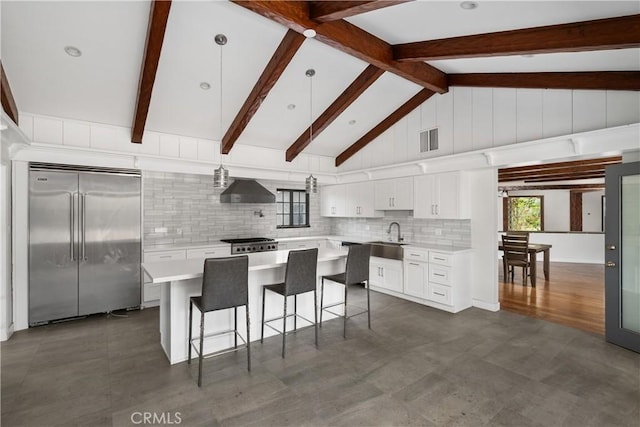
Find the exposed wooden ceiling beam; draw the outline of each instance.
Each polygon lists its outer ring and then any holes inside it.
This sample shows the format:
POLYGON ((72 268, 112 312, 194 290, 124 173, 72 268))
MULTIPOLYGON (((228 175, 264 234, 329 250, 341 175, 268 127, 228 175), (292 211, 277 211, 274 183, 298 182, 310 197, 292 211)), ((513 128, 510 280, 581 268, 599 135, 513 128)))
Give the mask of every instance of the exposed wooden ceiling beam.
POLYGON ((306 38, 293 30, 288 30, 247 98, 222 139, 221 148, 221 154, 228 154, 235 143, 261 105, 306 38))
POLYGON ((3 66, 0 60, 0 96, 1 104, 3 109, 7 115, 17 126, 19 119, 19 115, 17 107, 10 87, 8 79, 6 75, 3 66))
POLYGON ((499 181, 514 181, 544 176, 563 174, 581 174, 595 172, 599 172, 604 173, 605 169, 605 165, 601 164, 592 164, 594 165, 589 165, 569 167, 564 167, 552 168, 536 171, 505 172, 499 172, 498 177, 499 181))
POLYGON ((571 23, 457 37, 400 44, 393 46, 394 59, 398 61, 421 61, 479 57, 533 54, 560 52, 573 52, 640 47, 640 14, 627 16, 571 23))
POLYGON ((310 18, 318 22, 328 22, 346 18, 352 16, 379 9, 407 2, 413 0, 370 0, 368 1, 312 1, 310 7, 310 18))
POLYGON ((308 2, 293 1, 243 0, 232 0, 236 4, 281 24, 301 34, 306 29, 314 29, 317 34, 315 38, 320 41, 371 64, 409 80, 434 92, 443 93, 448 90, 447 75, 439 70, 425 63, 400 63, 393 60, 393 54, 391 45, 367 32, 343 20, 319 23, 310 18, 308 2))
POLYGON ((604 178, 605 176, 604 170, 600 172, 581 173, 571 174, 560 174, 534 177, 525 179, 524 181, 525 183, 536 182, 546 182, 561 181, 576 180, 589 179, 604 178))
MULTIPOLYGON (((384 73, 384 71, 370 64, 352 83, 312 124, 313 135, 316 136, 329 126, 335 119, 384 73)), ((308 127, 293 144, 286 150, 286 161, 290 162, 302 152, 311 142, 311 135, 310 130, 308 127)))
POLYGON ((499 173, 509 173, 523 171, 535 171, 559 168, 562 167, 575 167, 598 164, 606 165, 613 164, 618 164, 622 162, 622 156, 611 156, 600 158, 579 160, 562 162, 547 163, 524 166, 511 167, 499 169, 499 173))
POLYGON ((154 0, 151 4, 150 15, 145 48, 140 77, 133 123, 131 141, 133 143, 142 143, 142 139, 148 113, 149 107, 162 47, 171 4, 171 0, 154 0))
POLYGON ((599 190, 605 188, 605 184, 604 183, 600 184, 558 184, 542 185, 500 186, 498 187, 498 191, 513 191, 536 190, 575 190, 579 189, 588 190, 599 190))
POLYGON ((435 93, 427 89, 423 89, 417 94, 386 118, 361 138, 350 146, 335 158, 335 167, 339 166, 392 126, 401 119, 423 103, 435 93))
POLYGON ((488 73, 448 74, 450 86, 493 87, 522 88, 549 89, 583 89, 606 90, 640 90, 640 71, 604 71, 600 72, 551 72, 517 73, 488 73))

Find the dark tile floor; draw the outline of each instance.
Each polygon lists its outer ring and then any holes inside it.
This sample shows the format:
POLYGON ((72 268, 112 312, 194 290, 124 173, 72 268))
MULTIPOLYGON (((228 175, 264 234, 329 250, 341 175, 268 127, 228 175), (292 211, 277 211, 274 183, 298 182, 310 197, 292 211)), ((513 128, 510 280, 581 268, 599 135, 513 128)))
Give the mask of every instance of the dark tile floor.
POLYGON ((157 308, 130 313, 128 318, 100 316, 18 332, 1 346, 1 420, 3 426, 73 426, 196 425, 316 426, 460 425, 479 426, 638 426, 640 418, 640 355, 606 343, 601 336, 506 312, 493 313, 473 308, 454 315, 372 292, 372 330, 366 329, 366 315, 350 320, 347 340, 342 339, 340 320, 326 322, 320 333, 320 349, 313 347, 313 328, 303 330, 289 337, 286 360, 281 358, 279 337, 253 344, 253 372, 247 373, 244 351, 206 360, 202 389, 196 386, 197 363, 169 365, 159 343, 157 308))

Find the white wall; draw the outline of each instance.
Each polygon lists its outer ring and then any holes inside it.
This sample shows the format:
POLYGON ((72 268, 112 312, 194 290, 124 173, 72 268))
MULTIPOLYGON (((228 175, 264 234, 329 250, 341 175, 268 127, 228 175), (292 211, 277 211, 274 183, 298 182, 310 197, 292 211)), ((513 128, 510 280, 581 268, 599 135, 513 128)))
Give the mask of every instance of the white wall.
POLYGON ((469 172, 470 189, 472 196, 471 205, 472 209, 471 232, 472 248, 475 249, 471 266, 472 272, 472 302, 474 306, 493 311, 499 310, 499 302, 497 268, 496 260, 498 253, 496 241, 497 219, 497 205, 493 203, 487 203, 487 200, 491 200, 496 197, 497 179, 497 169, 486 169, 469 172))
POLYGON ((600 191, 586 192, 582 194, 582 230, 586 232, 602 232, 602 197, 604 194, 604 190, 600 191))
POLYGON ((434 95, 339 167, 340 172, 367 168, 425 158, 430 158, 558 136, 640 122, 640 91, 562 90, 452 87, 448 93, 434 95), (427 153, 419 153, 419 132, 438 126, 440 147, 438 151, 427 153))
POLYGON ((12 260, 11 239, 11 163, 4 148, 0 152, 0 224, 2 224, 0 231, 0 307, 3 307, 0 311, 0 341, 4 341, 11 335, 13 328, 12 260))

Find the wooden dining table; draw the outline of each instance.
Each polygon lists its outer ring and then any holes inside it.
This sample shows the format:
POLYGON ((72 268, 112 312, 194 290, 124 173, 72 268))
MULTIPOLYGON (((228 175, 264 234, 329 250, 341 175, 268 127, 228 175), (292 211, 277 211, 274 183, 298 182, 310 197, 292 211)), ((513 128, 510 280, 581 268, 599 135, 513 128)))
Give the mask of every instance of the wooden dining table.
MULTIPOLYGON (((530 265, 530 273, 531 283, 534 288, 536 286, 537 272, 537 253, 543 252, 543 269, 545 280, 548 281, 550 275, 549 271, 550 259, 550 250, 553 246, 549 244, 529 243, 528 246, 528 250, 530 265)), ((501 252, 503 249, 502 242, 498 242, 498 248, 501 252)), ((505 282, 507 279, 505 276, 505 282)))

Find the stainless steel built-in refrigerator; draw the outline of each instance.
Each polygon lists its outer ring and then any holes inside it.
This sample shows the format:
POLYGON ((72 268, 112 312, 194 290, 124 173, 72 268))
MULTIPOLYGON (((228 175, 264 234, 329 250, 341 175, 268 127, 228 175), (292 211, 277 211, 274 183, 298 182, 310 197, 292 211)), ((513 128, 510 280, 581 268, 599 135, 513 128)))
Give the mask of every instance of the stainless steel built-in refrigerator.
POLYGON ((31 163, 30 167, 29 188, 29 325, 37 325, 47 321, 140 306, 141 210, 141 180, 139 172, 127 170, 106 171, 98 169, 81 171, 67 167, 31 163))

